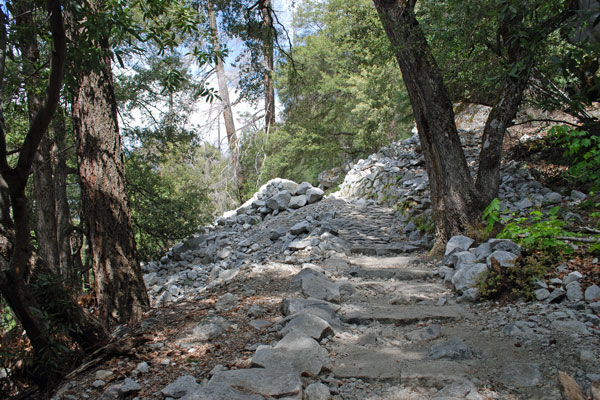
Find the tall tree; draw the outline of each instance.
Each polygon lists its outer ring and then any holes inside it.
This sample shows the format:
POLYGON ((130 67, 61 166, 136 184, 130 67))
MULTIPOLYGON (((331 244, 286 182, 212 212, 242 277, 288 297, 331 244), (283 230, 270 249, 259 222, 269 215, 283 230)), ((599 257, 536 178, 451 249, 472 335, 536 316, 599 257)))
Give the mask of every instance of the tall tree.
POLYGON ((274 82, 274 38, 273 13, 271 5, 271 0, 260 0, 260 10, 262 17, 262 23, 263 27, 262 32, 263 51, 264 85, 265 109, 265 132, 268 135, 275 124, 275 105, 274 82))
POLYGON ((550 9, 551 13, 545 20, 531 27, 525 26, 525 5, 509 0, 499 2, 498 51, 506 51, 511 66, 511 70, 493 107, 484 130, 477 183, 472 180, 459 139, 454 119, 452 104, 441 73, 415 15, 416 0, 373 0, 387 35, 392 45, 408 91, 426 163, 436 225, 436 245, 433 251, 440 251, 446 240, 453 234, 473 231, 479 224, 482 210, 497 193, 500 180, 499 172, 504 132, 517 112, 533 63, 531 55, 536 45, 570 16, 575 6, 574 1, 569 1, 550 9))
MULTIPOLYGON (((53 169, 50 155, 51 154, 52 141, 47 133, 42 138, 34 160, 33 171, 37 218, 36 234, 38 246, 38 254, 56 271, 60 270, 58 251, 57 222, 55 208, 53 169)), ((12 3, 12 13, 15 17, 18 46, 23 58, 23 74, 28 77, 25 82, 30 123, 32 122, 42 104, 42 96, 39 89, 41 84, 39 64, 40 60, 40 50, 38 46, 38 35, 37 28, 38 24, 35 17, 33 2, 29 0, 19 0, 12 3)))
POLYGON ((275 50, 285 53, 279 42, 281 34, 277 28, 281 25, 273 8, 271 0, 260 0, 256 1, 244 0, 222 0, 214 2, 218 9, 223 12, 224 25, 228 34, 240 38, 246 47, 246 52, 242 53, 238 58, 241 68, 241 74, 240 81, 242 97, 252 100, 264 97, 265 123, 265 133, 269 133, 275 122, 275 100, 273 78, 274 80, 274 64, 275 50))
MULTIPOLYGON (((79 72, 72 102, 74 129, 82 198, 82 207, 87 225, 90 254, 95 280, 95 294, 99 307, 101 320, 108 326, 132 322, 140 319, 149 302, 137 255, 128 200, 117 114, 117 109, 112 76, 109 39, 105 30, 98 29, 94 34, 83 39, 82 33, 89 33, 95 27, 83 26, 90 20, 86 18, 72 23, 82 25, 70 27, 75 41, 88 40, 90 45, 98 49, 95 60, 89 64, 96 66, 79 72)), ((102 0, 89 1, 89 13, 97 16, 106 11, 107 3, 102 0)))
POLYGON ((229 96, 229 91, 225 71, 225 67, 222 52, 214 4, 209 0, 206 5, 210 29, 211 29, 211 40, 215 56, 215 67, 218 81, 219 93, 223 107, 223 114, 229 149, 231 155, 232 165, 234 173, 235 183, 239 190, 243 179, 239 159, 239 145, 234 122, 232 107, 229 96))

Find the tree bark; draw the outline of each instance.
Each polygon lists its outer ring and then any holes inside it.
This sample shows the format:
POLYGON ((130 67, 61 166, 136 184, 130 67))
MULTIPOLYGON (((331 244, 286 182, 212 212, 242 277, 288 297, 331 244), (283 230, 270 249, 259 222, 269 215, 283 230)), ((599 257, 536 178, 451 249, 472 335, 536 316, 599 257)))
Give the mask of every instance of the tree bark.
POLYGON ((264 73, 265 116, 265 132, 268 135, 275 124, 275 101, 273 75, 274 71, 274 41, 273 22, 271 6, 271 0, 260 0, 260 8, 263 19, 263 51, 264 57, 263 61, 264 73))
MULTIPOLYGON (((110 59, 107 53, 109 41, 105 37, 101 43, 95 44, 105 52, 98 61, 96 69, 81 73, 73 101, 73 118, 78 165, 82 195, 82 208, 87 224, 92 266, 95 278, 95 291, 102 321, 108 326, 138 321, 149 303, 140 265, 136 257, 136 247, 131 221, 131 215, 128 200, 121 144, 117 119, 117 108, 113 84, 110 59)), ((97 1, 92 5, 99 8, 97 1)))
POLYGON ((72 287, 80 286, 77 281, 77 271, 75 270, 70 240, 72 229, 71 213, 68 201, 67 188, 67 180, 69 172, 67 164, 68 150, 68 145, 66 141, 66 128, 63 110, 61 108, 60 112, 54 120, 51 129, 54 135, 54 144, 52 156, 54 168, 54 193, 57 227, 58 252, 59 264, 61 268, 61 274, 72 287))
POLYGON ((219 55, 216 58, 216 70, 220 95, 223 106, 223 114, 230 153, 232 161, 232 166, 234 173, 235 183, 239 193, 243 179, 239 159, 239 151, 236 131, 225 72, 225 68, 223 60, 220 55, 221 51, 221 47, 218 32, 218 27, 216 19, 216 14, 214 5, 211 1, 207 1, 207 10, 211 32, 211 39, 214 51, 219 55))
POLYGON ((440 71, 435 61, 414 13, 415 0, 373 0, 388 37, 394 47, 397 61, 402 72, 413 110, 426 163, 436 225, 436 244, 433 251, 439 252, 449 237, 455 234, 468 232, 479 224, 480 213, 485 205, 476 189, 467 166, 455 123, 452 105, 440 71))
MULTIPOLYGON (((59 0, 47 0, 46 4, 49 14, 49 24, 52 40, 49 80, 44 97, 36 107, 36 111, 30 121, 29 128, 21 147, 15 168, 10 166, 7 159, 6 134, 3 117, 0 122, 0 171, 2 178, 0 182, 2 222, 0 236, 3 253, 0 257, 0 290, 26 331, 34 350, 37 363, 43 363, 46 357, 52 357, 53 346, 48 326, 39 313, 40 307, 27 283, 33 264, 32 257, 33 253, 30 244, 29 211, 25 191, 36 152, 58 105, 66 54, 66 41, 62 17, 62 7, 59 0), (12 207, 13 224, 9 214, 9 207, 12 207)), ((4 80, 4 58, 6 54, 6 16, 2 11, 2 30, 1 34, 2 56, 0 78, 4 80)), ((53 377, 54 370, 44 370, 42 374, 36 378, 41 386, 47 384, 53 377)), ((24 11, 32 12, 33 8, 24 11)))
MULTIPOLYGON (((38 147, 33 166, 33 178, 37 218, 36 233, 38 248, 38 254, 56 271, 60 270, 58 251, 57 224, 55 206, 53 169, 50 156, 52 145, 52 141, 46 131, 38 147)), ((37 69, 40 59, 40 54, 37 41, 36 22, 33 15, 34 3, 29 0, 19 0, 13 2, 13 13, 15 17, 16 24, 19 28, 17 37, 18 45, 24 59, 23 68, 23 73, 28 78, 25 85, 28 105, 30 123, 33 119, 42 105, 42 98, 38 88, 42 85, 37 69)))

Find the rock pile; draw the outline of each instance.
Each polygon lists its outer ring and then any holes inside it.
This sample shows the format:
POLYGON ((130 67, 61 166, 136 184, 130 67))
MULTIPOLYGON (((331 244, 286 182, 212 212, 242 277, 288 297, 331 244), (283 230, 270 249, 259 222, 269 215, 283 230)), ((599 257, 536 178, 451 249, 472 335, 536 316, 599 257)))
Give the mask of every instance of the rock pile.
MULTIPOLYGON (((396 142, 363 160, 359 160, 348 172, 336 195, 347 197, 370 199, 380 204, 398 208, 404 214, 407 221, 419 216, 431 218, 431 200, 428 187, 428 178, 417 135, 403 141, 396 142)), ((502 179, 499 191, 500 213, 505 216, 519 215, 526 216, 531 211, 537 208, 548 208, 565 202, 570 206, 577 204, 585 199, 587 195, 575 190, 568 196, 564 196, 545 187, 532 176, 529 170, 516 160, 504 161, 501 169, 502 179)), ((460 130, 460 137, 468 164, 471 169, 472 176, 476 176, 476 168, 482 131, 468 131, 460 130)), ((566 217, 577 221, 582 218, 576 214, 570 213, 566 217)))

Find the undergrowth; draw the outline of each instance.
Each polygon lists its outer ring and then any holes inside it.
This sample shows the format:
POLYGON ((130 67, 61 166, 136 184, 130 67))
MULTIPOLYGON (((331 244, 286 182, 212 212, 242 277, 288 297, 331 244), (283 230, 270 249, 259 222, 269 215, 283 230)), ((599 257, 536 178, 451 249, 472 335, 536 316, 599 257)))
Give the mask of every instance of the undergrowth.
POLYGON ((504 227, 497 237, 514 241, 522 247, 522 255, 517 261, 514 268, 503 268, 492 262, 492 268, 481 276, 477 285, 480 296, 484 298, 496 298, 502 296, 513 298, 521 297, 527 299, 534 299, 535 282, 545 277, 557 264, 564 260, 574 252, 573 246, 558 238, 566 236, 574 237, 579 235, 567 230, 567 222, 560 218, 560 207, 556 206, 544 213, 539 210, 535 210, 525 217, 500 217, 500 202, 497 198, 493 200, 483 213, 483 219, 489 232, 496 223, 502 223, 504 227))

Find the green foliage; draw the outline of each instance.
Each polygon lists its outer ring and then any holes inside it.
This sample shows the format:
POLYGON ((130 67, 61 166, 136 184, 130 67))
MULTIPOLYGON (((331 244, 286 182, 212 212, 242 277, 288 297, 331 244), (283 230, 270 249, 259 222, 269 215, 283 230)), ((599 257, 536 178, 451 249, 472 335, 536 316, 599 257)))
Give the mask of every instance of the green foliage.
POLYGON ((486 272, 480 276, 477 285, 479 295, 483 298, 496 298, 503 295, 506 295, 512 298, 524 298, 528 300, 534 300, 535 296, 534 292, 535 288, 534 284, 538 279, 543 279, 550 269, 554 260, 544 257, 540 259, 534 255, 518 260, 516 267, 511 268, 495 269, 486 272))
POLYGON ((552 208, 549 212, 545 214, 540 211, 532 211, 529 217, 517 217, 507 222, 503 230, 498 237, 512 240, 531 251, 539 251, 549 255, 557 256, 563 254, 568 254, 573 252, 572 248, 563 241, 558 240, 556 237, 570 235, 570 233, 564 229, 567 223, 558 217, 561 208, 557 206, 552 208))
POLYGON ((435 234, 435 227, 434 222, 431 215, 426 214, 422 214, 413 218, 412 220, 415 225, 417 229, 424 233, 429 234, 435 234))
POLYGON ((412 120, 407 95, 389 43, 371 3, 366 0, 351 2, 329 0, 304 2, 294 14, 294 28, 298 36, 292 53, 293 62, 286 58, 280 61, 276 82, 279 97, 284 107, 283 116, 285 123, 267 136, 243 137, 242 163, 249 187, 255 188, 275 176, 316 184, 318 173, 370 154, 387 144, 409 133, 412 120))
POLYGON ((486 232, 489 234, 493 229, 496 223, 500 223, 500 217, 499 213, 500 207, 500 201, 498 198, 494 198, 490 204, 485 208, 482 214, 482 218, 486 226, 486 232))
POLYGON ((589 133, 590 132, 581 131, 565 125, 560 125, 551 128, 549 133, 550 137, 549 140, 551 144, 561 147, 564 151, 563 156, 569 163, 569 168, 565 176, 575 183, 594 190, 600 190, 600 137, 589 133))
POLYGON ((164 145, 171 150, 157 158, 144 156, 145 147, 128 153, 125 158, 125 165, 136 241, 140 258, 146 260, 156 257, 160 252, 193 233, 202 225, 210 221, 215 206, 209 197, 209 182, 213 177, 204 175, 207 161, 203 156, 201 147, 191 154, 191 159, 185 160, 186 154, 182 149, 172 145, 164 145))

